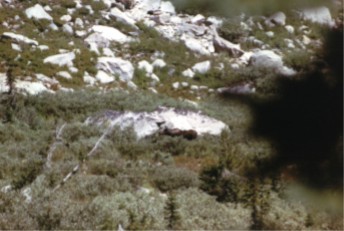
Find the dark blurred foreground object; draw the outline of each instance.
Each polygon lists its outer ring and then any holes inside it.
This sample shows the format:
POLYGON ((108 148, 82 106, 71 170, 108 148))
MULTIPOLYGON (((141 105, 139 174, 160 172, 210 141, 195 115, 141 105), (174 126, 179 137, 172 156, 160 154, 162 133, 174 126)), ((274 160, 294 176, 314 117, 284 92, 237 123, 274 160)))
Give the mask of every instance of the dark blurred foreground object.
POLYGON ((266 99, 258 99, 251 96, 225 95, 231 99, 237 99, 250 105, 254 119, 251 129, 252 134, 269 139, 276 148, 277 154, 267 163, 261 163, 261 174, 279 174, 286 169, 293 169, 294 176, 303 183, 315 187, 342 187, 343 183, 343 32, 341 28, 329 32, 326 41, 318 59, 308 67, 308 71, 294 78, 287 78, 281 77, 278 83, 278 93, 274 97, 266 99))

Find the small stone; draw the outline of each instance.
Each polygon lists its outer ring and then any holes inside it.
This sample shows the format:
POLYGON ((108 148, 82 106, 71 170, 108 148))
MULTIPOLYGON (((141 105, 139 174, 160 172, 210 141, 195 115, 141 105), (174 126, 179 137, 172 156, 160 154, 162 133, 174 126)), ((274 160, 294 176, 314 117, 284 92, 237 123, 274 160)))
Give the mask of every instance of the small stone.
POLYGON ((193 78, 195 74, 189 67, 188 69, 182 72, 182 74, 184 77, 193 78))
POLYGON ((105 72, 101 70, 100 69, 97 73, 96 78, 99 82, 103 84, 107 84, 112 82, 116 79, 112 76, 110 76, 105 72))

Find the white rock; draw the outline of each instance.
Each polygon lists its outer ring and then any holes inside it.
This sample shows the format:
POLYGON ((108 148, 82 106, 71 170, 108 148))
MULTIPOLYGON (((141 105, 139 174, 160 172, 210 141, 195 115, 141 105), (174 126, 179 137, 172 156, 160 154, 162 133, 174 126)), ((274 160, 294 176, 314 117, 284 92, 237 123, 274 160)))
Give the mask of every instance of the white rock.
POLYGON ((117 42, 122 44, 128 42, 132 41, 132 39, 121 32, 115 28, 107 26, 97 25, 96 25, 91 28, 91 30, 96 33, 93 33, 84 40, 88 43, 94 42, 95 43, 100 47, 107 47, 108 46, 110 42, 117 42), (105 46, 104 45, 105 42, 105 46))
POLYGON ((300 14, 300 15, 302 19, 310 21, 316 23, 327 25, 331 27, 335 25, 335 23, 333 19, 332 18, 330 11, 327 7, 317 7, 313 8, 309 8, 301 11, 300 14))
POLYGON ((128 81, 127 84, 128 88, 132 89, 133 90, 137 90, 138 88, 138 87, 134 82, 130 81, 128 81))
POLYGON ((39 49, 42 51, 49 50, 49 46, 45 45, 39 45, 38 48, 39 49))
POLYGON ((269 31, 264 34, 268 35, 266 36, 270 38, 274 37, 274 32, 273 31, 269 31))
POLYGON ((73 18, 69 15, 64 15, 60 17, 60 20, 66 22, 70 22, 72 19, 73 18))
POLYGON ((203 23, 205 21, 205 17, 203 15, 199 14, 195 16, 191 19, 191 23, 194 24, 203 23))
POLYGON ((220 19, 216 17, 212 16, 208 17, 206 21, 210 23, 216 27, 217 28, 221 27, 223 24, 223 20, 220 19))
POLYGON ((282 59, 283 58, 272 51, 268 50, 262 50, 257 52, 256 52, 251 56, 250 61, 251 66, 255 67, 258 69, 269 69, 276 72, 280 74, 291 75, 295 74, 295 71, 291 69, 284 66, 282 59))
POLYGON ((182 74, 184 77, 193 78, 195 74, 189 67, 187 70, 186 68, 186 70, 182 72, 182 74))
POLYGON ((295 30, 293 26, 289 25, 286 25, 285 28, 289 34, 293 34, 295 30))
POLYGON ((73 35, 74 33, 74 31, 72 27, 68 24, 64 24, 62 28, 63 32, 68 33, 66 34, 73 35))
POLYGON ((181 82, 181 84, 180 82, 181 86, 185 88, 189 86, 189 83, 187 82, 181 82))
POLYGON ((75 21, 75 26, 79 27, 80 28, 84 28, 84 23, 82 19, 80 18, 76 18, 75 21))
POLYGON ((311 39, 305 35, 302 36, 302 41, 305 45, 309 45, 311 43, 311 39))
POLYGON ((125 81, 126 82, 132 80, 134 72, 134 68, 130 61, 115 57, 100 57, 99 59, 98 57, 97 68, 100 70, 102 70, 116 76, 118 75, 121 81, 125 81))
POLYGON ((160 82, 160 78, 155 74, 153 72, 150 76, 151 79, 155 82, 160 82))
POLYGON ((31 95, 36 95, 45 92, 52 92, 52 91, 45 87, 43 83, 41 82, 36 82, 22 81, 18 81, 15 83, 15 87, 19 90, 22 91, 31 95))
POLYGON ((97 54, 98 55, 100 55, 100 52, 96 43, 89 43, 89 50, 97 54))
POLYGON ((196 64, 192 67, 192 71, 196 73, 203 74, 207 73, 210 69, 211 67, 211 63, 208 59, 208 61, 201 62, 196 64))
POLYGON ((214 135, 220 135, 222 131, 228 129, 228 126, 223 122, 207 116, 199 112, 170 108, 161 107, 155 111, 149 113, 145 112, 136 112, 138 113, 130 112, 108 111, 94 117, 89 117, 86 121, 87 124, 96 124, 94 125, 110 124, 113 126, 119 126, 119 128, 123 130, 132 127, 138 138, 139 139, 152 135, 160 130, 158 124, 162 124, 161 127, 168 129, 174 129, 182 131, 188 131, 193 130, 200 136, 207 134, 214 135))
POLYGON ((160 4, 160 11, 172 14, 172 15, 176 14, 175 8, 171 2, 167 1, 161 1, 160 4))
POLYGON ((139 62, 138 65, 138 69, 143 70, 147 73, 150 74, 152 73, 154 68, 150 63, 145 60, 143 60, 139 62))
POLYGON ((271 16, 266 20, 266 24, 269 26, 277 25, 282 26, 284 26, 286 21, 286 15, 282 12, 278 12, 276 13, 271 16))
POLYGON ((195 85, 191 85, 190 89, 194 91, 198 91, 199 90, 199 86, 195 85))
POLYGON ((155 88, 151 87, 147 89, 149 90, 149 91, 155 94, 158 94, 158 92, 155 88))
POLYGON ((34 40, 28 38, 28 37, 18 34, 17 34, 10 32, 5 32, 1 35, 4 37, 9 38, 14 41, 20 43, 25 43, 25 44, 38 46, 38 42, 34 40))
POLYGON ((6 73, 0 73, 0 93, 8 92, 9 91, 9 87, 7 83, 7 77, 6 73))
POLYGON ((69 66, 73 66, 73 61, 75 58, 75 53, 73 52, 68 52, 70 53, 59 54, 47 57, 48 58, 45 58, 43 62, 45 63, 49 63, 60 66, 65 66, 65 65, 69 66))
POLYGON ((76 73, 80 70, 79 69, 73 66, 69 66, 68 69, 71 73, 76 73))
POLYGON ((29 19, 34 18, 39 20, 40 19, 46 19, 52 21, 53 19, 44 9, 41 5, 37 4, 36 5, 25 10, 25 13, 26 15, 29 19))
POLYGON ((21 47, 17 44, 13 43, 12 42, 11 46, 13 50, 20 52, 22 51, 21 47))
POLYGON ((54 23, 51 23, 51 25, 50 23, 48 27, 52 30, 55 31, 57 31, 59 30, 58 26, 54 23))
POLYGON ((65 71, 59 71, 61 72, 57 72, 56 75, 63 78, 68 79, 72 79, 72 77, 69 72, 65 71))
POLYGON ((27 203, 31 203, 32 201, 32 191, 30 187, 27 188, 22 191, 22 194, 25 198, 25 202, 27 203))
POLYGON ((102 84, 107 84, 113 82, 114 82, 115 78, 114 77, 109 75, 105 72, 101 70, 99 70, 96 75, 96 79, 102 84))
POLYGON ((45 5, 47 6, 44 6, 44 10, 47 12, 51 12, 52 10, 50 6, 49 5, 45 5))
POLYGON ((112 8, 109 15, 110 15, 110 17, 114 18, 118 21, 119 21, 136 29, 138 29, 139 28, 135 25, 136 21, 130 17, 124 12, 115 7, 116 8, 112 8))
POLYGON ((1 192, 6 193, 10 192, 12 190, 12 186, 11 185, 7 185, 1 188, 1 192))
POLYGON ((172 86, 175 90, 178 89, 179 89, 180 85, 180 83, 178 82, 174 82, 172 85, 172 86))
POLYGON ((230 55, 235 57, 239 57, 244 53, 241 49, 239 44, 234 44, 229 41, 226 40, 218 35, 216 28, 213 26, 212 25, 211 30, 213 34, 213 43, 216 51, 220 52, 223 51, 227 52, 230 55))
POLYGON ((115 57, 115 55, 113 51, 111 49, 107 48, 103 48, 103 55, 109 57, 115 57))
POLYGON ((83 81, 87 84, 92 85, 90 86, 94 86, 96 81, 96 78, 95 78, 91 76, 90 76, 88 72, 85 72, 83 77, 83 81))
POLYGON ((187 48, 194 52, 198 53, 202 55, 210 55, 210 51, 206 49, 202 43, 198 40, 194 38, 186 36, 184 33, 181 38, 181 39, 185 44, 187 48))
POLYGON ((75 33, 77 37, 83 37, 87 35, 87 32, 83 30, 76 30, 75 33))
POLYGON ((287 45, 288 48, 292 49, 296 48, 295 47, 293 40, 285 38, 284 40, 287 45))
POLYGON ((162 68, 166 66, 166 62, 164 60, 160 59, 156 59, 152 64, 153 67, 156 68, 162 68))

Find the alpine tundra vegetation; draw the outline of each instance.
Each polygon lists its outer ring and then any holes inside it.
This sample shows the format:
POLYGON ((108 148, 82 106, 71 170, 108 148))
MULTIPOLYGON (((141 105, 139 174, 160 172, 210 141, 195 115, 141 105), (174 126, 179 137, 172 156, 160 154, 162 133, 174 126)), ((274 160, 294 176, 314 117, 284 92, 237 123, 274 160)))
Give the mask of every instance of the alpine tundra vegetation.
POLYGON ((0 0, 0 229, 39 230, 246 230, 343 230, 343 2, 336 0, 299 1, 209 0, 0 0))

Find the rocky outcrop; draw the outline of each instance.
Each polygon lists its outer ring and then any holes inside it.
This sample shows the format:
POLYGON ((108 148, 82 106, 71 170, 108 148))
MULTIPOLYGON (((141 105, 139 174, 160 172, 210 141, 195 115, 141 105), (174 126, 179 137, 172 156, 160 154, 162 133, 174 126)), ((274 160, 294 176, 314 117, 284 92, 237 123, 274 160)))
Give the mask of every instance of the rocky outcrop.
POLYGON ((43 63, 49 63, 60 66, 73 66, 73 61, 75 58, 76 57, 74 52, 70 52, 68 53, 59 54, 51 56, 50 56, 44 59, 43 63))
POLYGON ((98 57, 97 67, 98 69, 115 76, 118 76, 121 81, 128 82, 128 81, 132 80, 134 73, 134 68, 130 61, 115 57, 100 57, 99 59, 98 57))
POLYGON ((196 112, 187 110, 183 110, 172 108, 159 107, 156 111, 150 112, 129 112, 107 111, 92 117, 89 117, 86 121, 87 124, 91 124, 99 126, 109 124, 114 127, 118 127, 122 130, 132 127, 138 139, 140 139, 158 133, 171 136, 180 136, 191 139, 207 134, 212 135, 220 135, 222 131, 228 129, 228 127, 225 123, 205 115, 200 112, 196 112))
POLYGON ((317 7, 315 8, 310 8, 303 10, 299 12, 301 18, 312 22, 321 24, 326 25, 332 27, 336 24, 335 23, 328 8, 326 7, 317 7))

